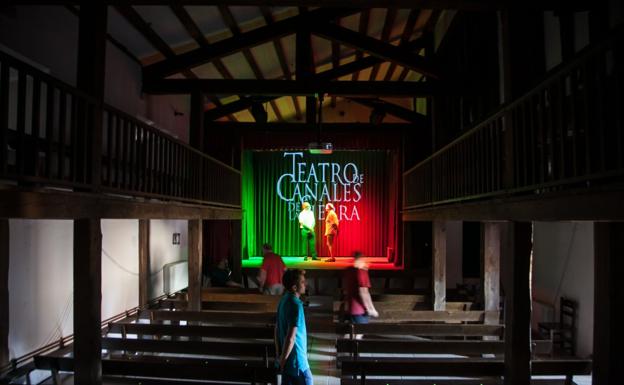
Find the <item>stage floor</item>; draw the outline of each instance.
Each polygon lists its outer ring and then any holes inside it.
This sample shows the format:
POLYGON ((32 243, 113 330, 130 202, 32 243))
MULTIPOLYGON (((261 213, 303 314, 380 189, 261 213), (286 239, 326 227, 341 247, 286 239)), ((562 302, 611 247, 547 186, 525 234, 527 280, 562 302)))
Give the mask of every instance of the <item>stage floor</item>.
MULTIPOLYGON (((324 257, 317 261, 308 260, 303 262, 303 257, 286 257, 282 257, 282 258, 288 268, 295 268, 307 270, 343 270, 353 265, 353 257, 336 257, 336 262, 325 262, 326 258, 324 257)), ((387 261, 387 258, 383 257, 364 257, 369 263, 369 270, 402 270, 402 268, 396 266, 392 263, 387 261)), ((259 268, 262 263, 262 257, 257 256, 246 260, 242 260, 242 269, 250 269, 259 268)))

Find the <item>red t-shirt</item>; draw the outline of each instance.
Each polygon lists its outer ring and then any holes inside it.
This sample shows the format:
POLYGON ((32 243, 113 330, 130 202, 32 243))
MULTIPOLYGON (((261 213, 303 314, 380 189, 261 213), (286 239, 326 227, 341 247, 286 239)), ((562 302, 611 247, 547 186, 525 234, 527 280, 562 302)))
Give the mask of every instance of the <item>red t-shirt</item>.
POLYGON ((281 257, 273 252, 267 252, 264 257, 261 268, 263 270, 265 270, 266 274, 265 287, 269 287, 278 284, 282 284, 282 277, 285 269, 285 265, 281 257))
POLYGON ((346 292, 346 300, 349 307, 349 314, 354 315, 362 315, 366 313, 366 309, 359 293, 359 288, 364 287, 369 288, 371 287, 368 270, 354 268, 353 266, 345 271, 344 287, 346 292))

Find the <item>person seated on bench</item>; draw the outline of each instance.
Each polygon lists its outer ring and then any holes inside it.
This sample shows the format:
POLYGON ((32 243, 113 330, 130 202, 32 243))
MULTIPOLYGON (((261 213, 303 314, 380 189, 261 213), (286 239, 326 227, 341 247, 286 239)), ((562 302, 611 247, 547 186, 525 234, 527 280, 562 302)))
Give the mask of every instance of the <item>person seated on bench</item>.
POLYGON ((223 258, 209 271, 209 275, 211 282, 211 286, 216 287, 242 287, 242 285, 232 280, 231 275, 232 271, 229 269, 228 258, 223 258))
MULTIPOLYGON (((357 251, 353 254, 354 258, 354 262, 353 266, 347 269, 344 276, 343 287, 345 291, 345 309, 348 315, 348 321, 355 324, 359 324, 368 323, 370 317, 378 317, 379 315, 373 304, 369 289, 371 286, 368 270, 368 264, 363 256, 361 252, 357 251)), ((361 334, 357 337, 361 338, 361 334)))
POLYGON ((282 277, 286 268, 285 264, 280 255, 274 253, 271 244, 265 243, 262 248, 263 258, 262 266, 261 266, 257 277, 259 285, 259 292, 270 295, 282 295, 284 288, 282 284, 282 277))

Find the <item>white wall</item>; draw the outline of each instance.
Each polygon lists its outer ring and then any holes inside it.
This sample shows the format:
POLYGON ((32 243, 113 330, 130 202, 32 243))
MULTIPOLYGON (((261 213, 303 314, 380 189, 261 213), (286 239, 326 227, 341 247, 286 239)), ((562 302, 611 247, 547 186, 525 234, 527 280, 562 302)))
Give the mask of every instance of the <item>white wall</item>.
MULTIPOLYGON (((188 260, 188 221, 184 220, 150 220, 150 268, 151 276, 149 292, 149 299, 154 298, 164 294, 163 287, 163 267, 165 264, 182 260, 188 260), (180 245, 175 245, 172 244, 173 233, 180 233, 180 245)), ((172 286, 177 286, 174 282, 172 286)))
POLYGON ((9 295, 10 322, 9 329, 9 349, 11 358, 18 357, 56 340, 73 332, 73 220, 10 220, 9 295))
POLYGON ((138 220, 101 220, 102 238, 102 295, 101 316, 103 320, 138 306, 139 269, 138 246, 138 220))
MULTIPOLYGON (((533 297, 541 302, 549 303, 557 307, 555 314, 558 315, 559 297, 564 296, 572 299, 578 302, 577 335, 577 356, 589 356, 592 352, 593 341, 594 271, 593 233, 593 222, 564 222, 560 223, 540 222, 534 222, 533 288, 533 297)), ((535 304, 532 322, 535 327, 538 322, 551 320, 540 304, 535 304)))

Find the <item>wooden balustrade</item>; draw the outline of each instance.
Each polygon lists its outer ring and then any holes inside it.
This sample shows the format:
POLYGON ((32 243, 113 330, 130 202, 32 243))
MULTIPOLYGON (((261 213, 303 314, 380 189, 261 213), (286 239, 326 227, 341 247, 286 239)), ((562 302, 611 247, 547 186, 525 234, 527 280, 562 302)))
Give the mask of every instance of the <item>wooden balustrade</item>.
POLYGON ((186 202, 240 207, 240 171, 233 168, 194 149, 185 143, 111 106, 103 106, 103 125, 101 154, 91 154, 89 149, 92 140, 90 127, 86 123, 92 120, 96 105, 94 100, 78 90, 27 64, 0 51, 0 178, 28 185, 39 185, 88 190, 94 185, 100 185, 103 192, 153 198, 173 199, 186 202), (92 162, 101 162, 101 176, 90 176, 92 162))
POLYGON ((537 87, 519 99, 503 107, 495 114, 409 170, 404 173, 404 208, 408 209, 458 201, 477 199, 498 195, 539 192, 551 189, 586 186, 598 183, 607 183, 624 174, 624 129, 622 108, 624 89, 624 29, 619 29, 602 44, 589 47, 570 62, 555 71, 537 87))

